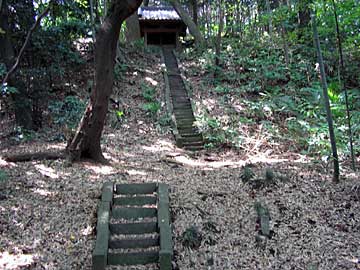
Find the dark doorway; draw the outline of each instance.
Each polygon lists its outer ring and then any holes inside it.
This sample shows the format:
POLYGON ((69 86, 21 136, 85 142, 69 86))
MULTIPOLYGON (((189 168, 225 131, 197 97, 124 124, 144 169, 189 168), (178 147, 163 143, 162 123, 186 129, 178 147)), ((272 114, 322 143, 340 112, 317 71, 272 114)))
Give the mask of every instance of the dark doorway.
POLYGON ((149 45, 172 45, 176 46, 176 33, 148 33, 147 41, 149 45))

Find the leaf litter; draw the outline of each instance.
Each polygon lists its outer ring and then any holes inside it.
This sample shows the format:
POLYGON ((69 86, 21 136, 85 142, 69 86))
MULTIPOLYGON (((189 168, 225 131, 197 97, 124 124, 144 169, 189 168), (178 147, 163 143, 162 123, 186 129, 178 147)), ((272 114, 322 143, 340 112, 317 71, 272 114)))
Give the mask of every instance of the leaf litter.
MULTIPOLYGON (((360 269, 360 226, 359 173, 349 173, 349 168, 344 168, 342 181, 338 185, 331 183, 329 169, 321 163, 288 151, 284 146, 279 147, 269 143, 250 145, 251 155, 227 148, 210 150, 194 153, 177 149, 169 128, 160 125, 143 111, 140 103, 146 102, 141 96, 141 85, 144 77, 150 77, 152 82, 156 81, 157 98, 162 104, 162 111, 157 117, 164 111, 162 75, 158 57, 146 55, 143 67, 130 67, 126 76, 116 83, 115 95, 120 96, 125 115, 120 122, 112 117, 111 110, 102 143, 104 153, 111 162, 110 166, 95 165, 85 161, 70 166, 61 160, 10 164, 2 160, 1 167, 9 177, 1 186, 0 215, 0 269, 91 269, 91 256, 95 242, 96 210, 100 197, 101 186, 106 180, 121 183, 161 182, 170 184, 171 215, 174 246, 174 269, 360 269), (263 202, 269 208, 272 237, 260 243, 255 239, 258 232, 257 215, 253 205, 257 202, 263 202), (253 181, 266 179, 267 169, 273 171, 275 184, 254 186, 251 182, 243 180, 244 165, 250 168, 253 181), (184 236, 191 237, 186 231, 196 227, 196 234, 201 235, 195 245, 184 245, 184 236), (277 154, 267 156, 265 161, 260 158, 267 150, 277 154)), ((24 143, 20 148, 30 151, 47 148, 59 148, 58 144, 39 142, 24 143)), ((146 266, 120 267, 108 267, 108 269, 158 269, 157 264, 146 266)), ((2 151, 6 152, 18 150, 18 146, 2 145, 2 151)))

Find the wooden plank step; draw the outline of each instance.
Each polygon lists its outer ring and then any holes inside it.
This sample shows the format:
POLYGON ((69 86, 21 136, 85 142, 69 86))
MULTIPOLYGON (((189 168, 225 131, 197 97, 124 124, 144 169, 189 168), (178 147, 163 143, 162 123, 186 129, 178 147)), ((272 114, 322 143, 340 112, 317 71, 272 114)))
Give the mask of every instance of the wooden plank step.
POLYGON ((195 119, 194 114, 191 112, 185 112, 187 111, 179 113, 174 113, 176 119, 181 119, 187 117, 191 117, 195 119))
POLYGON ((117 223, 119 224, 111 223, 109 224, 110 232, 113 234, 140 234, 157 232, 157 222, 138 222, 134 223, 117 223))
POLYGON ((125 197, 115 197, 114 200, 114 204, 115 206, 118 205, 138 206, 143 205, 151 205, 156 204, 156 197, 154 196, 130 196, 132 197, 127 196, 125 197))
POLYGON ((116 194, 151 194, 155 192, 156 192, 157 186, 157 184, 155 183, 140 183, 138 184, 116 184, 116 194))
POLYGON ((199 151, 204 150, 204 146, 184 146, 184 149, 191 151, 199 151))
POLYGON ((174 104, 173 107, 174 109, 178 109, 182 110, 187 109, 192 109, 192 108, 191 104, 186 105, 182 104, 178 105, 174 104))
POLYGON ((143 265, 153 263, 157 263, 159 260, 159 252, 154 251, 152 252, 143 252, 121 253, 112 253, 112 252, 108 254, 108 264, 111 265, 143 265))
POLYGON ((180 134, 182 138, 192 137, 196 137, 195 136, 203 138, 202 134, 197 132, 193 132, 195 133, 186 133, 180 134))
POLYGON ((189 98, 188 94, 186 93, 188 92, 182 91, 176 91, 178 92, 174 92, 170 93, 170 95, 173 99, 174 97, 177 98, 189 98))
POLYGON ((157 237, 148 238, 130 239, 110 239, 109 244, 109 248, 112 249, 121 249, 140 248, 147 248, 155 246, 159 246, 160 241, 159 240, 159 236, 155 236, 157 237))
POLYGON ((187 115, 183 114, 185 115, 175 116, 175 118, 176 120, 181 121, 181 120, 183 121, 188 119, 192 119, 190 120, 195 121, 195 119, 194 115, 190 114, 187 115))
POLYGON ((121 207, 114 207, 112 210, 112 217, 116 219, 135 219, 148 217, 152 217, 156 216, 157 210, 156 208, 141 208, 121 207))
POLYGON ((179 119, 176 121, 176 125, 180 127, 183 126, 188 126, 192 127, 194 125, 195 119, 188 118, 186 119, 179 119))
POLYGON ((202 136, 195 136, 191 137, 183 137, 181 138, 183 142, 183 143, 185 146, 189 143, 196 143, 198 142, 203 144, 203 140, 202 136))
POLYGON ((193 126, 189 127, 179 127, 178 125, 177 129, 178 127, 178 131, 181 136, 183 136, 183 134, 191 134, 198 133, 198 132, 197 128, 193 126))
POLYGON ((195 147, 199 146, 203 147, 204 143, 203 141, 199 142, 191 142, 185 143, 184 141, 183 146, 186 147, 195 147))

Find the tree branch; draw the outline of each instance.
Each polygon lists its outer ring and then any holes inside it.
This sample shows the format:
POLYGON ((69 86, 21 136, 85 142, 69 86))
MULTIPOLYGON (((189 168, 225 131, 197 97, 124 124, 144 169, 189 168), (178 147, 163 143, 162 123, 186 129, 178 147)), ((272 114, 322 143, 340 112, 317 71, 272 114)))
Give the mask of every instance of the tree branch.
POLYGON ((35 30, 36 30, 40 23, 43 17, 45 17, 49 11, 51 7, 52 1, 54 0, 50 1, 46 9, 39 15, 34 24, 31 28, 27 34, 25 41, 18 55, 15 63, 12 67, 8 72, 3 80, 2 85, 2 87, 4 87, 10 77, 16 70, 18 66, 26 48, 30 40, 31 36, 35 30))

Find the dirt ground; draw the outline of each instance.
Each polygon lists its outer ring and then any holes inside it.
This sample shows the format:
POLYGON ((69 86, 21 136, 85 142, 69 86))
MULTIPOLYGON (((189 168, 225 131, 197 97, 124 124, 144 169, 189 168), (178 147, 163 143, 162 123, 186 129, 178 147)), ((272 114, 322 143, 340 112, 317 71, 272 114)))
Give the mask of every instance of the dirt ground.
MULTIPOLYGON (((161 125, 140 108, 144 102, 139 83, 151 83, 158 91, 158 98, 163 102, 163 84, 159 57, 144 58, 145 66, 132 66, 126 77, 117 82, 114 97, 121 97, 121 104, 126 116, 119 122, 110 117, 103 136, 102 147, 110 165, 99 165, 86 161, 75 163, 70 166, 64 160, 9 163, 0 158, 0 168, 7 173, 8 179, 0 182, 0 269, 91 269, 91 256, 95 240, 96 211, 102 185, 106 180, 121 183, 163 182, 170 185, 171 212, 174 247, 174 269, 285 269, 360 269, 360 176, 343 165, 341 182, 335 185, 331 180, 331 170, 327 164, 292 151, 266 151, 262 148, 251 152, 224 149, 206 150, 196 153, 186 152, 176 147, 169 127, 161 125), (259 229, 254 203, 259 202, 268 207, 270 214, 271 238, 260 241, 256 239, 259 229), (251 183, 242 182, 243 169, 246 164, 254 174, 253 179, 265 179, 270 170, 273 174, 271 185, 256 189, 251 183), (193 249, 183 246, 183 232, 192 226, 196 226, 202 237, 200 247, 193 249)), ((4 128, 1 132, 0 156, 7 153, 48 149, 56 151, 65 147, 65 143, 51 142, 45 134, 29 142, 11 145, 7 141, 9 137, 4 128)), ((125 269, 157 269, 156 265, 146 267, 120 268, 125 269)), ((266 150, 271 150, 272 145, 268 145, 266 150)))

